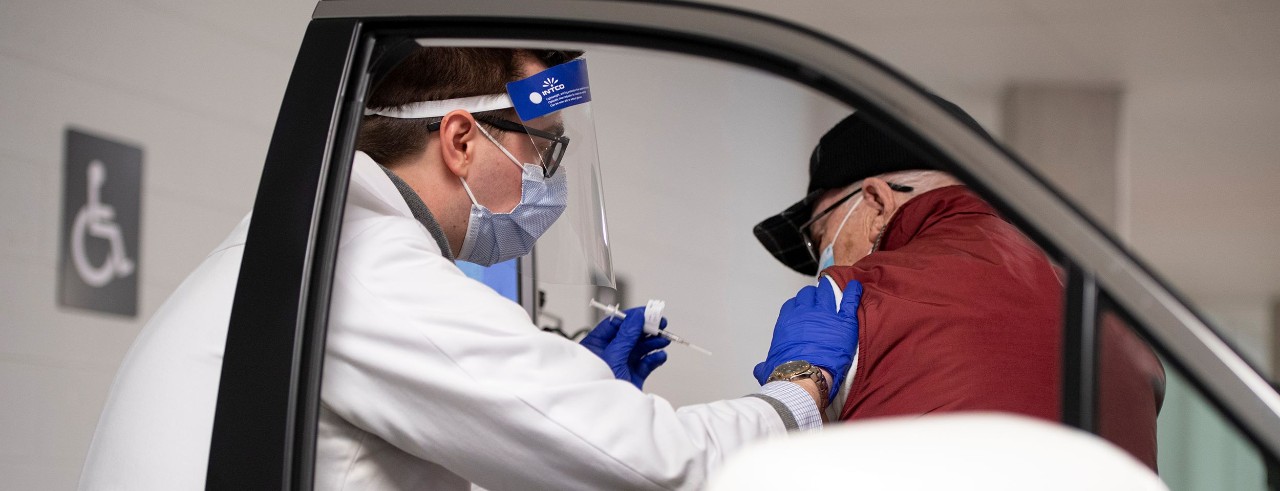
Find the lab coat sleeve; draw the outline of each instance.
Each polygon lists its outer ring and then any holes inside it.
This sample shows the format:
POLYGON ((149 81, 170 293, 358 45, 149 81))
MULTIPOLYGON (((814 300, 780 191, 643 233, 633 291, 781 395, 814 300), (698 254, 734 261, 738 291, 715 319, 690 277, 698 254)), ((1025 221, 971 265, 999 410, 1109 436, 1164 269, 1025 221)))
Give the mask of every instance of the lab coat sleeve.
POLYGON ((786 433, 780 416, 766 401, 751 397, 676 408, 660 397, 640 392, 631 384, 616 380, 604 362, 576 343, 538 330, 520 307, 466 276, 423 240, 421 230, 403 220, 386 219, 344 233, 334 285, 321 402, 343 419, 415 456, 439 465, 488 489, 679 489, 699 487, 730 452, 751 440, 786 433))

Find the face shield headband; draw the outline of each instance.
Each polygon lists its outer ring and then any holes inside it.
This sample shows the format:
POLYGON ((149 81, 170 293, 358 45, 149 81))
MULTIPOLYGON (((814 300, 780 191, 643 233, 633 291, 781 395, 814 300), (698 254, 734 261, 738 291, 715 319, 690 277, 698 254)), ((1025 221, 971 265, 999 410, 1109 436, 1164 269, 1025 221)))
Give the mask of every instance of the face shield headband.
POLYGON ((483 95, 441 100, 415 102, 400 106, 381 108, 366 108, 364 112, 366 116, 375 115, 401 119, 419 119, 441 117, 454 110, 462 110, 472 113, 509 109, 514 107, 509 94, 499 94, 483 95))

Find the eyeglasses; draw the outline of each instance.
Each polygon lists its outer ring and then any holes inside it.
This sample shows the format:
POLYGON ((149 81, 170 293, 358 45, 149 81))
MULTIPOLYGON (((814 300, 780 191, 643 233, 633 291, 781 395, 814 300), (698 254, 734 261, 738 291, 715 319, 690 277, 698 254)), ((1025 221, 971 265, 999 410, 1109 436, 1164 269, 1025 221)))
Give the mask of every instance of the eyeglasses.
MULTIPOLYGON (((854 196, 862 190, 861 185, 854 190, 841 198, 820 212, 816 214, 798 228, 804 242, 807 250, 815 262, 819 261, 821 253, 817 250, 818 244, 813 243, 812 234, 812 226, 819 220, 825 217, 854 196)), ((914 187, 892 183, 887 183, 890 189, 896 192, 912 192, 914 187)), ((818 191, 815 195, 821 195, 822 191, 818 191)))
MULTIPOLYGON (((485 117, 477 117, 476 120, 503 130, 523 133, 541 139, 546 140, 546 144, 535 144, 541 159, 541 165, 544 178, 550 178, 556 173, 566 152, 570 139, 562 134, 558 134, 529 127, 519 123, 499 118, 485 117)), ((440 126, 440 120, 428 124, 428 131, 437 131, 440 126)))
POLYGON ((558 169, 567 149, 570 139, 562 134, 564 129, 560 129, 559 134, 528 127, 519 123, 503 119, 502 118, 477 118, 477 119, 500 129, 511 131, 522 132, 534 137, 546 140, 546 144, 537 146, 541 157, 544 177, 549 178, 553 176, 558 169))

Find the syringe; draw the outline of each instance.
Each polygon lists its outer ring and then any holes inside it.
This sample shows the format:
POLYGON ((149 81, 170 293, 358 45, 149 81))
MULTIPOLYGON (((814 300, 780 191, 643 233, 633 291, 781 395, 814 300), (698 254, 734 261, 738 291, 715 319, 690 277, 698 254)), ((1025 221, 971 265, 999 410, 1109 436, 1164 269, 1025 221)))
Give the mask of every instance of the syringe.
MULTIPOLYGON (((659 329, 658 322, 645 322, 645 333, 651 335, 659 335, 675 343, 681 344, 700 352, 710 356, 711 352, 686 340, 679 336, 668 331, 659 329)), ((606 315, 622 319, 626 319, 626 314, 620 310, 618 305, 606 305, 593 298, 589 300, 591 306, 605 313, 606 315)), ((649 306, 646 309, 646 315, 651 308, 655 306, 656 301, 651 301, 649 306)), ((657 310, 661 310, 662 305, 657 305, 657 310)), ((660 319, 660 313, 656 318, 660 319)))

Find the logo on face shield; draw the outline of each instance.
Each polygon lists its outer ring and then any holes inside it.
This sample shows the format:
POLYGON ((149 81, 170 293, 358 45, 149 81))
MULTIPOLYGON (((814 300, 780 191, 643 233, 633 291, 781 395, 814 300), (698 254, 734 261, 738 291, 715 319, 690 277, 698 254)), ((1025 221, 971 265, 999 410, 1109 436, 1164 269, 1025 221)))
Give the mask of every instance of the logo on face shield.
POLYGON ((565 85, 561 83, 556 77, 548 77, 542 82, 542 86, 545 90, 541 92, 540 96, 546 96, 552 93, 565 89, 565 85))
POLYGON ((591 101, 591 95, 587 77, 585 60, 580 59, 552 67, 527 78, 508 83, 506 87, 511 101, 522 120, 527 121, 561 110, 591 101))

